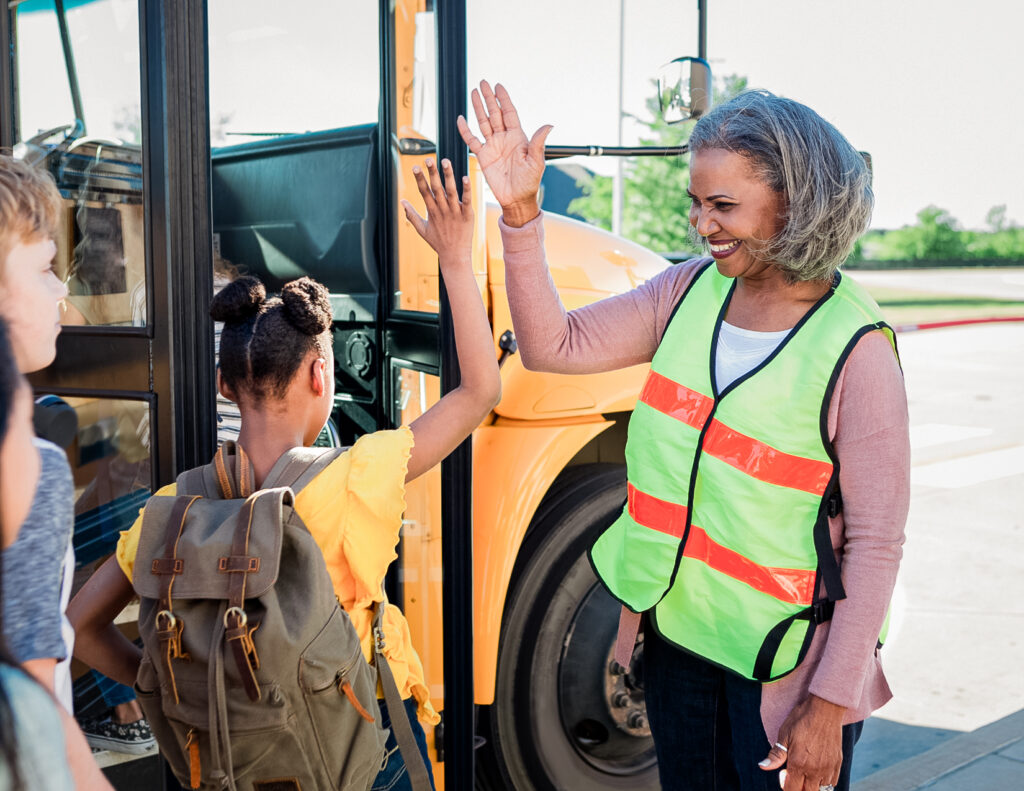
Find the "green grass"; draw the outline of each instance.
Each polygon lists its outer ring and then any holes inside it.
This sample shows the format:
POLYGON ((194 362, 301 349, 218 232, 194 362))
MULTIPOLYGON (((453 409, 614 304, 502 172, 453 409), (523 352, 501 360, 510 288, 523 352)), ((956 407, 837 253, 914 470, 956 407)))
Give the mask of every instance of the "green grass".
POLYGON ((868 291, 878 303, 889 323, 899 325, 973 318, 983 318, 1003 316, 1024 316, 1024 300, 1002 300, 989 297, 935 293, 882 287, 868 287, 868 291))

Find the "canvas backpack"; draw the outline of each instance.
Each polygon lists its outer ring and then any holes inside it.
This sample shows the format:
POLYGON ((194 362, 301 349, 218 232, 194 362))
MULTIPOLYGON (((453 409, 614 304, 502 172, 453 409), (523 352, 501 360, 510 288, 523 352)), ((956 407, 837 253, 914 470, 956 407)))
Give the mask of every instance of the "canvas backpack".
POLYGON ((431 787, 396 685, 383 653, 382 605, 374 618, 376 672, 364 659, 357 631, 338 601, 320 549, 294 508, 294 495, 341 453, 340 449, 296 448, 282 455, 259 490, 255 490, 252 468, 241 448, 228 441, 210 464, 181 474, 177 482, 177 497, 154 497, 146 504, 132 582, 140 598, 139 629, 143 642, 143 657, 136 685, 139 701, 171 769, 185 788, 239 791, 363 791, 370 787, 381 766, 387 731, 381 728, 375 688, 380 674, 397 740, 417 791, 431 787))

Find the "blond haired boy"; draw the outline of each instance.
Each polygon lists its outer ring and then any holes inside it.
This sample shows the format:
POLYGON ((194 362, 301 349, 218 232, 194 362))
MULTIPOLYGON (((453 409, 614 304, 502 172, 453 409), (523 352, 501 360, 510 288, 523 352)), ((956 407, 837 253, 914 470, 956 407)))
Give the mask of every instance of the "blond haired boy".
MULTIPOLYGON (((78 788, 110 788, 97 766, 82 735, 71 715, 70 668, 73 633, 64 615, 75 561, 70 547, 73 524, 73 483, 65 452, 51 443, 36 439, 41 465, 40 479, 31 510, 15 543, 3 551, 2 636, 12 656, 61 701, 68 759, 78 788)), ((15 359, 21 373, 30 373, 48 366, 56 357, 56 340, 60 330, 61 305, 68 291, 51 268, 57 250, 55 240, 62 207, 60 195, 48 174, 5 155, 0 155, 0 315, 7 321, 15 359)))

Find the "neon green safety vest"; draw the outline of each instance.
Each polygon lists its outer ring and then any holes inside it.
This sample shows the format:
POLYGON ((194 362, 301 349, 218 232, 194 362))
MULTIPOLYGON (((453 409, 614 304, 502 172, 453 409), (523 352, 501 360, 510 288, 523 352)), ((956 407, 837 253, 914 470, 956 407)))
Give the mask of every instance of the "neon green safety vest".
POLYGON ((620 517, 597 539, 590 551, 591 563, 611 594, 636 613, 654 609, 649 620, 662 637, 690 652, 753 680, 771 681, 791 672, 803 659, 817 623, 829 619, 834 602, 845 597, 829 533, 828 518, 839 511, 838 466, 827 432, 827 412, 837 377, 857 341, 868 332, 881 328, 896 350, 894 334, 870 296, 854 282, 837 274, 832 289, 806 314, 762 365, 720 390, 714 378, 718 332, 736 283, 709 264, 695 276, 667 327, 629 425, 626 448, 628 499, 620 517))

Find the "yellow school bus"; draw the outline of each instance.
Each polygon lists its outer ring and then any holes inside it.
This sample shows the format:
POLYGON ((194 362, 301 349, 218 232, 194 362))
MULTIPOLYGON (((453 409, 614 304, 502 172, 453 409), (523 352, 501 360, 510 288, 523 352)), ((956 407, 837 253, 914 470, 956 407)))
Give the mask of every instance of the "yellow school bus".
MULTIPOLYGON (((65 0, 28 0, 0 14, 0 42, 11 55, 0 74, 0 143, 54 175, 67 204, 56 265, 71 292, 56 363, 32 378, 37 393, 59 395, 78 415, 67 442, 76 485, 76 546, 82 579, 102 559, 152 490, 212 456, 217 437, 238 428, 214 400, 213 328, 206 313, 214 269, 227 263, 261 277, 270 289, 305 273, 328 285, 335 313, 336 405, 322 442, 348 445, 365 432, 410 422, 439 398, 452 354, 435 257, 403 217, 400 199, 421 207, 411 170, 429 157, 448 156, 472 181, 477 221, 472 264, 491 320, 504 398, 455 459, 410 484, 398 559, 387 585, 408 618, 442 725, 428 734, 438 788, 576 789, 657 788, 656 765, 643 699, 640 638, 631 669, 611 661, 619 608, 597 583, 584 550, 623 506, 625 428, 647 368, 643 367, 577 377, 528 372, 515 350, 496 206, 487 204, 480 170, 455 135, 454 118, 466 105, 466 3, 396 0, 351 4, 314 0, 285 4, 260 0, 65 0)), ((660 255, 590 225, 550 213, 545 219, 547 255, 553 279, 568 310, 633 288, 671 264, 660 255)), ((108 773, 119 788, 152 788, 152 770, 108 758, 108 773)), ((553 80, 574 54, 547 53, 553 80)), ((102 705, 82 680, 78 698, 86 708, 102 705)), ((694 110, 708 92, 694 70, 694 110)))

